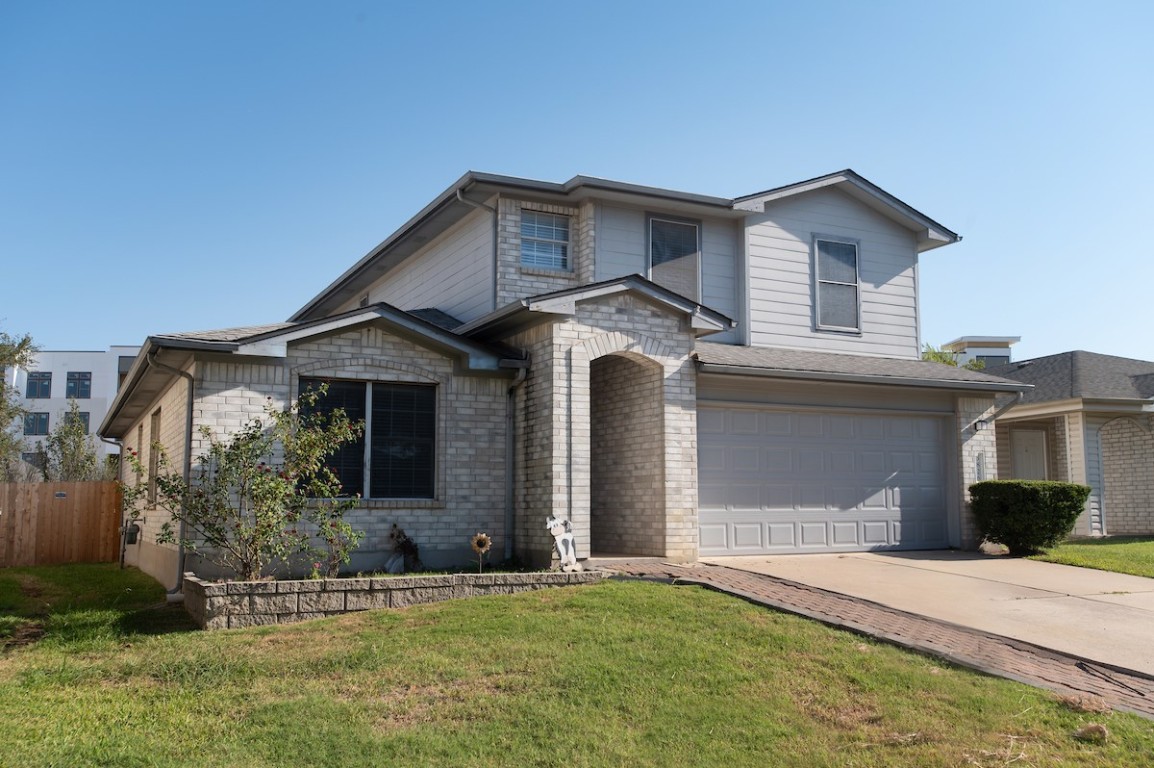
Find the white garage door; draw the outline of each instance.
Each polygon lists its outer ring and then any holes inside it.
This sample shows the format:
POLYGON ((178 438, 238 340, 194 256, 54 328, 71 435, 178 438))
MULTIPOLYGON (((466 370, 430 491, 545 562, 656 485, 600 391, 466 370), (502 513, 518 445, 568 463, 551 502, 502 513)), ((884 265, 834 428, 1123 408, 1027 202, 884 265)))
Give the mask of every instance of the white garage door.
POLYGON ((942 548, 948 545, 944 432, 947 421, 941 417, 698 405, 700 554, 717 555, 942 548))

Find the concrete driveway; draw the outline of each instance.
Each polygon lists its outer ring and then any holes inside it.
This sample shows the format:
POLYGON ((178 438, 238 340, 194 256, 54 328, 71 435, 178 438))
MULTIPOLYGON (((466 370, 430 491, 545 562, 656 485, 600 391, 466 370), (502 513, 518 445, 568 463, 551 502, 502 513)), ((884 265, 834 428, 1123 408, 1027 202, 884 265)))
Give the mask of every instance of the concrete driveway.
POLYGON ((939 551, 919 552, 702 558, 704 562, 768 575, 876 602, 896 609, 1019 640, 1154 676, 1154 579, 1144 578, 994 555, 939 551))

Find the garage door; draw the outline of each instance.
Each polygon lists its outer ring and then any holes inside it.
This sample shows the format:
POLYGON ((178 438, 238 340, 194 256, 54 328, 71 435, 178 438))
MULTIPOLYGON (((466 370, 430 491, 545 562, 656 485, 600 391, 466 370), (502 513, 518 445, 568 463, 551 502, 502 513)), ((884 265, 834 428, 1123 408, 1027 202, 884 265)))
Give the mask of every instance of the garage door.
POLYGON ((698 405, 700 554, 716 555, 943 548, 948 545, 944 432, 947 421, 941 417, 698 405))

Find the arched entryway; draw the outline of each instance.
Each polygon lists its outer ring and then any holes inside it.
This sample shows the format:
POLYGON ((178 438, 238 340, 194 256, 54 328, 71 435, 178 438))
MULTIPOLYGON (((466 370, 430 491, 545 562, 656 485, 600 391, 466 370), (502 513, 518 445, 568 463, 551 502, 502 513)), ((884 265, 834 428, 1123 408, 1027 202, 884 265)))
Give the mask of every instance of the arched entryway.
POLYGON ((636 353, 613 353, 590 361, 590 523, 591 549, 594 556, 618 555, 661 556, 666 555, 664 382, 662 365, 636 353))

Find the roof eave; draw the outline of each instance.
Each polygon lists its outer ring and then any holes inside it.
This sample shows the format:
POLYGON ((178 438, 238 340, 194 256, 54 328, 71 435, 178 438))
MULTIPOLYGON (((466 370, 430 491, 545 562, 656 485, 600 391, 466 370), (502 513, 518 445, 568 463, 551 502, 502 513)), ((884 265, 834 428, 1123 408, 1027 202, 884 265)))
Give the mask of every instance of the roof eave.
POLYGON ((926 378, 828 372, 773 369, 727 364, 698 362, 699 371, 709 373, 758 377, 843 383, 876 384, 910 387, 943 389, 956 391, 1025 392, 1031 389, 1030 385, 993 382, 930 379, 926 378))

